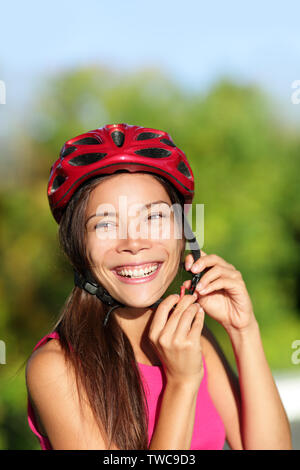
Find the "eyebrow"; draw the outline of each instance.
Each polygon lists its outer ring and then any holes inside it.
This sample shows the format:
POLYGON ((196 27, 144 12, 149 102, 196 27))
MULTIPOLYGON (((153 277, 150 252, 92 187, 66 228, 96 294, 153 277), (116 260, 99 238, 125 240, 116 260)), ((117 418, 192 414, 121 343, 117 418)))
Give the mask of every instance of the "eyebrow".
MULTIPOLYGON (((118 217, 118 211, 111 212, 105 211, 104 212, 100 212, 96 214, 94 214, 88 217, 87 221, 86 219, 86 225, 90 219, 94 217, 107 216, 113 216, 117 215, 118 217)), ((161 200, 156 201, 152 202, 151 202, 144 205, 139 209, 149 208, 153 205, 162 204, 160 203, 166 204, 170 207, 171 207, 170 204, 165 201, 161 200)))

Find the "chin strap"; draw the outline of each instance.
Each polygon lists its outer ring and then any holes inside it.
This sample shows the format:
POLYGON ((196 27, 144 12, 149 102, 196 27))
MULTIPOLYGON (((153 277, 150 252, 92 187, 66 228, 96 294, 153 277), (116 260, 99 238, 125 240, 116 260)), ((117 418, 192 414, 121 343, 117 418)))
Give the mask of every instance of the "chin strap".
MULTIPOLYGON (((81 275, 77 270, 73 269, 74 273, 74 284, 89 293, 96 296, 100 300, 105 304, 111 307, 106 314, 103 322, 103 326, 106 326, 111 312, 118 307, 125 307, 126 305, 119 302, 114 299, 108 292, 104 287, 90 280, 88 281, 83 277, 81 275)), ((147 308, 157 308, 157 307, 163 299, 162 298, 157 301, 147 308)), ((88 277, 88 274, 85 276, 88 277)))
MULTIPOLYGON (((116 307, 124 307, 127 305, 121 303, 112 297, 109 293, 103 286, 96 283, 91 275, 90 271, 86 271, 84 278, 74 267, 74 284, 92 295, 94 295, 105 304, 111 307, 106 314, 103 322, 103 326, 106 327, 110 314, 116 307)), ((199 245, 193 233, 184 213, 185 223, 185 233, 186 239, 189 243, 192 254, 195 262, 200 258, 201 254, 199 245)), ((192 295, 201 277, 205 273, 204 272, 193 274, 192 279, 191 286, 188 290, 188 294, 192 295)), ((157 308, 158 306, 164 299, 160 298, 147 308, 157 308)))
POLYGON ((115 308, 120 307, 124 307, 127 306, 115 300, 108 292, 104 287, 94 282, 89 272, 86 272, 85 278, 75 269, 73 269, 74 273, 74 284, 89 293, 96 296, 100 300, 105 304, 111 307, 107 313, 104 320, 103 325, 106 326, 110 314, 115 308))

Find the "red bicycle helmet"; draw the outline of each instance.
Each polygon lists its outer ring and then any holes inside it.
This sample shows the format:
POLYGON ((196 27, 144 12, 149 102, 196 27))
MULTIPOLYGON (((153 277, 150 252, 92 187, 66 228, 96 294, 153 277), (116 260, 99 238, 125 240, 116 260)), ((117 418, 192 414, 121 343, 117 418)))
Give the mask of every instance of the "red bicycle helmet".
POLYGON ((55 219, 59 223, 64 210, 75 191, 88 179, 100 174, 112 174, 121 169, 126 169, 131 172, 141 171, 155 173, 164 177, 171 182, 183 196, 186 204, 191 204, 194 196, 194 179, 192 170, 184 153, 176 146, 168 133, 155 129, 125 124, 108 125, 77 136, 65 142, 60 152, 60 156, 54 164, 51 169, 48 185, 48 197, 51 210, 55 219))
MULTIPOLYGON (((160 175, 169 181, 179 192, 183 197, 186 205, 184 212, 188 212, 189 206, 192 202, 194 195, 194 178, 192 170, 185 155, 174 143, 170 135, 164 131, 121 123, 108 125, 77 136, 65 142, 56 161, 51 168, 47 191, 50 207, 55 220, 59 224, 63 213, 72 196, 81 185, 91 178, 103 174, 112 174, 120 170, 125 169, 131 172, 148 172, 160 175)), ((95 281, 90 271, 85 272, 83 276, 74 269, 74 283, 91 294, 96 296, 103 302, 111 307, 104 320, 105 327, 112 309, 125 305, 117 301, 100 285, 95 281)), ((186 238, 189 242, 195 262, 201 255, 200 248, 184 214, 186 238)), ((192 294, 199 280, 205 271, 193 275, 192 282, 189 292, 192 294)), ((163 298, 153 303, 150 307, 157 307, 163 298)))

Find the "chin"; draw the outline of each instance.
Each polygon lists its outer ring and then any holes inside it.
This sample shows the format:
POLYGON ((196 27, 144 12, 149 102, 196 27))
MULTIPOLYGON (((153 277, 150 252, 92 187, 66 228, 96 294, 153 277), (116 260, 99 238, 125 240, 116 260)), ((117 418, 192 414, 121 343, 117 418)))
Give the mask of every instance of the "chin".
MULTIPOLYGON (((152 301, 146 301, 146 299, 143 303, 143 301, 137 302, 133 300, 132 303, 128 297, 126 299, 126 307, 138 309, 145 309, 147 308, 154 303, 154 302, 159 299, 155 299, 152 301)), ((122 300, 121 301, 123 304, 122 300)))

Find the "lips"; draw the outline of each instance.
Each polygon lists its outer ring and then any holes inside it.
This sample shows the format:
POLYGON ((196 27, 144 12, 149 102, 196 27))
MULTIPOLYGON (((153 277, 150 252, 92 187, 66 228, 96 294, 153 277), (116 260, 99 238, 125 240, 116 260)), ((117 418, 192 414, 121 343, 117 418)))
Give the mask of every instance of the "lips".
MULTIPOLYGON (((151 274, 144 277, 135 277, 137 278, 131 277, 126 277, 118 274, 116 268, 112 270, 112 271, 117 278, 122 282, 129 284, 138 284, 151 281, 152 280, 156 277, 163 263, 164 262, 152 262, 152 265, 157 263, 157 269, 151 274)), ((147 266, 150 264, 148 263, 144 264, 136 265, 138 264, 125 265, 131 267, 131 269, 140 267, 141 266, 147 266)), ((121 267, 124 269, 126 268, 121 267)))
POLYGON ((132 270, 137 269, 145 269, 146 267, 150 267, 154 265, 158 264, 158 265, 162 263, 162 261, 151 261, 153 262, 139 263, 133 263, 125 265, 120 265, 113 268, 112 271, 120 271, 123 269, 128 269, 132 270))

